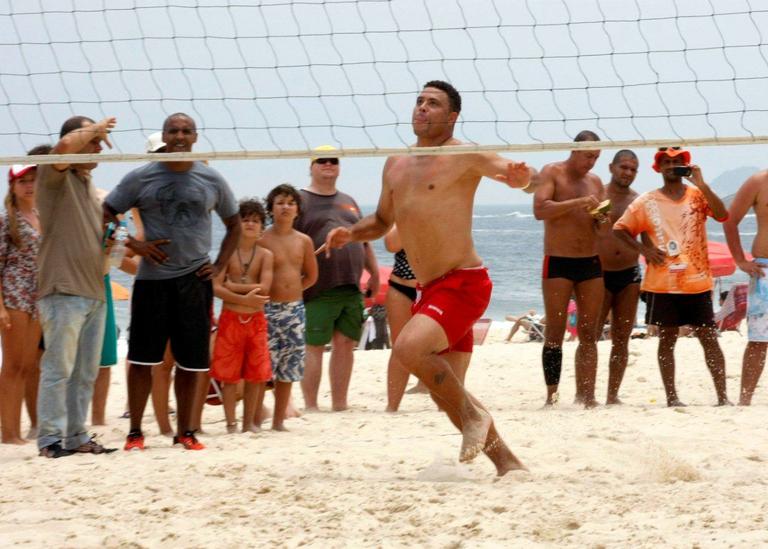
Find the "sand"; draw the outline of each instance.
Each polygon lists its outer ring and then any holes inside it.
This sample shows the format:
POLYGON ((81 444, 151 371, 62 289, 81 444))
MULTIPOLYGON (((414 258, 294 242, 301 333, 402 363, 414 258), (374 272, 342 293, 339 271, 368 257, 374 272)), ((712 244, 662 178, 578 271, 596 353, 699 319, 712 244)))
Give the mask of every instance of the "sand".
MULTIPOLYGON (((684 339, 678 343, 678 389, 688 408, 667 410, 655 361, 656 340, 632 340, 630 364, 621 393, 626 405, 586 411, 572 405, 574 343, 565 344, 562 398, 557 410, 541 410, 545 390, 539 365, 540 344, 502 342, 504 323, 496 323, 484 345, 478 346, 468 376, 468 386, 490 409, 502 434, 531 472, 515 472, 498 479, 491 464, 482 456, 469 465, 457 463, 461 437, 425 395, 406 395, 400 414, 383 414, 387 351, 358 352, 351 390, 352 409, 341 414, 322 411, 288 421, 290 432, 226 435, 221 407, 207 407, 204 420, 206 451, 194 452, 171 447, 152 422, 146 421, 149 449, 139 452, 73 456, 57 460, 38 459, 34 447, 0 446, 0 545, 87 547, 231 547, 235 546, 394 547, 414 545, 431 547, 566 546, 676 547, 757 546, 768 544, 768 444, 766 440, 768 390, 759 386, 752 407, 716 408, 714 390, 696 340, 684 339)), ((106 445, 122 446, 128 421, 118 418, 124 405, 124 381, 119 368, 113 377, 107 427, 95 428, 106 445)), ((729 368, 728 389, 732 401, 737 399, 743 336, 727 332, 721 339, 729 368)), ((609 342, 601 342, 598 393, 604 396, 609 342)), ((324 379, 321 403, 330 404, 324 379)))

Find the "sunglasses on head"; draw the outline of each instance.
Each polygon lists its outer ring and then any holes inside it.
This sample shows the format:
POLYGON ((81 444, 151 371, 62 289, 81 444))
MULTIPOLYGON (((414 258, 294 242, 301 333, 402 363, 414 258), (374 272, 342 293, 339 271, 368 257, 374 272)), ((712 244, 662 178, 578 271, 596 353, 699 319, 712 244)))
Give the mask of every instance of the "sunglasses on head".
POLYGON ((315 163, 320 164, 325 164, 338 165, 339 163, 339 159, 337 158, 320 158, 316 160, 315 159, 315 163))
POLYGON ((665 152, 669 150, 680 150, 683 148, 679 146, 673 146, 671 147, 659 147, 658 150, 660 152, 665 152))

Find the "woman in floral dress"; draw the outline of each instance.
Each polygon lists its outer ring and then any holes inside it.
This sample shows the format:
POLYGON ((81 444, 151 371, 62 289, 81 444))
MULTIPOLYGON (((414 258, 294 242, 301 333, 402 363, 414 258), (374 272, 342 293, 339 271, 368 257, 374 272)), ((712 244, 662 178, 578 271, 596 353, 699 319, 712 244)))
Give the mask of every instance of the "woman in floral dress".
MULTIPOLYGON (((27 442, 21 435, 21 407, 25 392, 25 384, 36 385, 41 329, 36 307, 37 273, 37 255, 41 237, 38 216, 34 207, 36 165, 13 165, 8 174, 9 189, 5 201, 5 212, 0 218, 0 337, 2 341, 2 367, 0 371, 0 430, 2 434, 2 443, 21 444, 27 442)), ((34 401, 27 403, 34 424, 34 401)), ((29 392, 36 396, 36 387, 29 387, 29 392)), ((46 151, 34 151, 39 155, 46 151)))

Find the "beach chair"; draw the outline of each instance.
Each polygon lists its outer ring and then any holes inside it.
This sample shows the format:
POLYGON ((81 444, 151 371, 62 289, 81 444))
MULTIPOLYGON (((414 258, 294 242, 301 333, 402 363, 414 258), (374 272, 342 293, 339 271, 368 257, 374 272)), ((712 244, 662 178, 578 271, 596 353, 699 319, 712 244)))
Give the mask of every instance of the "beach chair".
POLYGON ((746 317, 747 309, 748 284, 742 283, 733 285, 721 307, 715 315, 715 320, 718 330, 721 332, 732 330, 740 333, 738 328, 742 320, 746 317))

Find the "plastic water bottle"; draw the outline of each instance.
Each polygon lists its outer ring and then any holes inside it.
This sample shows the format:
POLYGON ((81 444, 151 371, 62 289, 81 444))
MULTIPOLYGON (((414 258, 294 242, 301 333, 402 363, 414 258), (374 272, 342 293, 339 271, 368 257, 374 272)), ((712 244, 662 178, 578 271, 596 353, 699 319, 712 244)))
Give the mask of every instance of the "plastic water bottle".
POLYGON ((121 220, 114 234, 114 243, 111 249, 109 260, 110 265, 119 268, 126 251, 126 244, 128 237, 128 232, 127 223, 125 220, 121 220))

